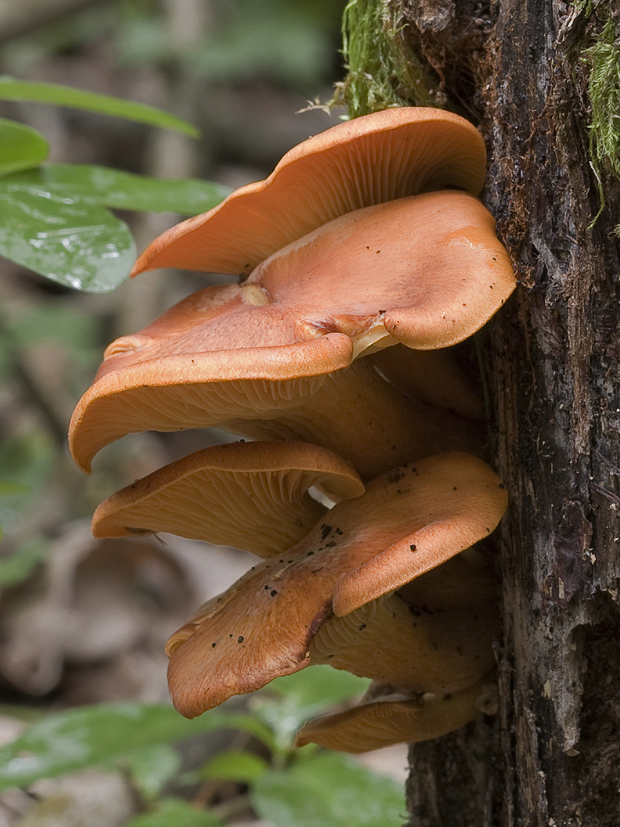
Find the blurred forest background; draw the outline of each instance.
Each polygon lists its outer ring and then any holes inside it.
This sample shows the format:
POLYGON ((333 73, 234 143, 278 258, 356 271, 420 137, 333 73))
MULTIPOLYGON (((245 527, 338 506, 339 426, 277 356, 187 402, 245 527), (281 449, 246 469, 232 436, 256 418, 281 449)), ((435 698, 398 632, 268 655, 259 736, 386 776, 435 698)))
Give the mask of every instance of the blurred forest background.
MULTIPOLYGON (((66 448, 66 430, 73 407, 91 381, 105 345, 115 337, 138 330, 182 297, 206 284, 203 275, 164 271, 149 273, 108 293, 92 294, 69 290, 3 259, 0 294, 0 595, 0 748, 11 743, 31 720, 42 720, 49 713, 111 702, 168 703, 163 643, 198 604, 224 588, 252 563, 248 555, 173 538, 135 541, 93 541, 88 524, 95 506, 111 492, 160 466, 218 439, 214 431, 134 435, 102 451, 93 478, 86 478, 72 464, 66 448)), ((191 122, 202 132, 198 138, 98 114, 32 103, 4 102, 0 114, 39 130, 51 144, 51 162, 101 165, 162 178, 204 178, 222 185, 222 192, 266 176, 284 152, 303 139, 336 123, 338 115, 309 104, 327 100, 344 72, 340 50, 341 0, 42 0, 10 0, 0 6, 0 73, 24 80, 53 82, 157 106, 191 122)), ((229 729, 191 740, 180 753, 158 743, 121 772, 93 770, 4 792, 0 797, 0 827, 100 827, 121 827, 127 823, 148 825, 259 824, 256 808, 247 798, 247 781, 260 775, 270 760, 265 742, 248 733, 229 729), (209 762, 230 745, 241 757, 231 770, 204 771, 209 762)), ((173 213, 123 212, 139 251, 179 218, 173 213)), ((378 768, 404 779, 405 748, 382 755, 378 768)), ((327 687, 326 701, 360 689, 327 687)), ((99 737, 95 718, 77 738, 99 737)), ((308 701, 315 689, 300 684, 295 691, 308 701)), ((57 755, 60 746, 51 739, 41 749, 57 755)), ((394 823, 381 813, 377 825, 394 823)))

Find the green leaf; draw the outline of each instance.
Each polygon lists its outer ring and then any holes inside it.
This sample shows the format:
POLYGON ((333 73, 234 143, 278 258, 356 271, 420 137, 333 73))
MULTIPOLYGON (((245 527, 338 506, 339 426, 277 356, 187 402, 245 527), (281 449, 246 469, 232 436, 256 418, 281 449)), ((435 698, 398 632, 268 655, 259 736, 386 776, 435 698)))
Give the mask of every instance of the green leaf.
POLYGON ((13 261, 63 285, 91 292, 108 292, 127 278, 136 255, 135 246, 128 228, 121 220, 99 205, 88 204, 66 195, 61 188, 48 187, 44 188, 35 185, 11 184, 0 180, 0 254, 13 261))
MULTIPOLYGON (((54 464, 57 459, 57 448, 48 432, 36 427, 25 431, 17 438, 0 440, 0 470, 5 491, 0 500, 0 520, 7 531, 13 530, 21 521, 23 512, 40 494, 42 487, 48 484, 54 464), (8 490, 12 485, 13 491, 8 490)), ((4 345, 0 339, 0 348, 4 345)))
POLYGON ((245 729, 260 737, 269 737, 269 731, 258 721, 253 721, 249 716, 213 710, 197 719, 188 721, 170 706, 121 703, 78 708, 54 714, 36 723, 14 742, 0 749, 0 790, 16 786, 24 786, 42 778, 53 777, 90 766, 104 764, 130 757, 135 751, 156 745, 170 743, 201 733, 224 729, 245 729))
POLYGON ((153 107, 138 103, 56 84, 24 81, 7 76, 0 76, 0 100, 26 101, 52 104, 96 112, 178 131, 193 137, 198 137, 200 133, 196 128, 187 122, 153 107))
POLYGON ((367 679, 363 679, 341 670, 336 670, 328 666, 313 666, 295 674, 275 679, 259 694, 252 699, 251 705, 258 718, 273 731, 276 752, 285 754, 291 749, 295 734, 301 725, 330 706, 359 697, 365 692, 371 682, 367 679))
POLYGON ((273 693, 293 704, 304 714, 313 715, 318 709, 347 701, 360 696, 366 691, 370 683, 368 679, 358 677, 344 670, 337 670, 325 665, 312 667, 289 676, 278 678, 270 683, 264 692, 273 693))
POLYGON ((155 744, 146 749, 138 750, 127 756, 125 763, 134 784, 146 800, 151 801, 155 800, 160 794, 165 785, 175 777, 181 767, 181 758, 178 752, 172 747, 165 744, 155 744))
POLYGON ((195 809, 190 803, 181 799, 169 798, 161 801, 154 812, 139 816, 127 823, 125 827, 221 827, 222 821, 207 811, 195 809))
POLYGON ((4 496, 18 494, 28 494, 30 490, 27 486, 22 484, 10 482, 0 481, 0 496, 4 496))
POLYGON ((229 189, 216 183, 194 179, 166 180, 133 174, 101 166, 58 164, 44 166, 11 176, 6 181, 10 183, 44 185, 64 185, 66 195, 92 203, 100 203, 117 209, 149 211, 170 211, 185 215, 194 215, 209 210, 221 202, 230 193, 229 189))
POLYGON ((216 754, 204 767, 200 773, 203 778, 213 778, 243 782, 252 782, 265 772, 268 768, 268 764, 262 757, 247 751, 231 751, 216 754))
POLYGON ((40 563, 45 560, 49 546, 49 542, 39 537, 30 541, 8 557, 0 557, 0 588, 6 588, 14 586, 26 579, 40 563))
POLYGON ((0 118, 0 176, 37 166, 47 157, 49 150, 49 145, 43 136, 36 130, 13 121, 0 118))
POLYGON ((358 765, 350 758, 337 754, 323 753, 295 763, 290 769, 266 772, 254 784, 252 790, 253 803, 260 816, 278 827, 357 827, 400 827, 406 818, 404 792, 395 781, 373 773, 358 765))

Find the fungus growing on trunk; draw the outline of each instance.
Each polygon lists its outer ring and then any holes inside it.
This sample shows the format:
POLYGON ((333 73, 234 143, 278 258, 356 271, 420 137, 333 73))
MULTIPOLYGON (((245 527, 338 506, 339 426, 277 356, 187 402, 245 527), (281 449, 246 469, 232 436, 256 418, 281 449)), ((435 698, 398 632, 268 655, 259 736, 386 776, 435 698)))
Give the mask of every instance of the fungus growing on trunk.
POLYGON ((321 625, 308 650, 310 664, 324 664, 410 691, 449 692, 468 686, 486 674, 494 665, 492 641, 499 631, 498 605, 487 600, 479 606, 448 610, 439 610, 429 607, 427 603, 409 604, 398 591, 369 602, 347 615, 330 617, 321 625))
POLYGON ((156 239, 138 259, 132 274, 161 267, 171 267, 208 272, 248 275, 256 265, 281 248, 341 215, 372 205, 434 190, 458 188, 478 196, 484 183, 486 156, 483 137, 468 121, 452 113, 433 108, 406 107, 385 110, 337 125, 306 140, 287 152, 268 179, 239 188, 215 209, 178 224, 156 239))
POLYGON ((495 706, 490 682, 479 681, 469 687, 450 693, 421 693, 413 697, 397 693, 382 695, 362 702, 354 707, 309 721, 298 732, 294 745, 301 747, 314 742, 329 749, 355 753, 360 753, 400 743, 415 743, 439 737, 460 728, 484 712, 492 713, 495 706))
POLYGON ((324 623, 334 616, 347 614, 435 567, 487 536, 496 526, 506 506, 506 492, 496 475, 480 460, 467 454, 445 454, 402 467, 370 482, 363 496, 337 504, 302 541, 279 559, 272 558, 256 566, 225 593, 207 603, 190 622, 171 637, 167 650, 170 657, 169 682, 174 704, 186 716, 193 717, 237 694, 252 692, 279 675, 295 673, 309 664, 311 643, 324 623))
POLYGON ((185 537, 235 547, 267 558, 285 550, 302 539, 326 511, 326 507, 307 494, 312 485, 334 501, 362 495, 364 486, 355 470, 346 462, 328 450, 312 444, 280 441, 276 442, 233 443, 206 448, 161 468, 111 496, 98 507, 93 518, 94 537, 117 537, 150 532, 168 532, 185 537))
MULTIPOLYGON (((312 427, 313 410, 320 418, 320 391, 328 374, 340 372, 360 354, 399 343, 415 349, 444 348, 471 335, 487 321, 515 288, 514 276, 504 249, 495 236, 493 218, 477 200, 464 193, 447 191, 405 198, 346 214, 282 249, 261 264, 243 285, 204 288, 181 302, 140 333, 117 341, 109 347, 94 384, 78 404, 71 423, 70 444, 76 461, 86 470, 99 447, 136 429, 177 430, 190 427, 229 426, 230 420, 277 420, 280 411, 295 415, 302 412, 310 439, 322 445, 323 423, 312 427)), ((420 456, 406 447, 411 438, 430 445, 424 453, 456 447, 471 449, 471 442, 456 446, 411 433, 415 423, 394 429, 398 453, 383 449, 381 420, 369 420, 361 410, 358 433, 371 444, 378 439, 388 466, 364 469, 336 443, 329 446, 348 459, 366 476, 404 459, 420 456)), ((406 421, 409 406, 399 392, 385 383, 381 392, 386 416, 406 421)), ((470 439, 471 424, 463 424, 464 440, 470 439)), ((349 423, 336 421, 332 427, 350 429, 349 423)), ((436 429, 434 412, 425 428, 436 429)))

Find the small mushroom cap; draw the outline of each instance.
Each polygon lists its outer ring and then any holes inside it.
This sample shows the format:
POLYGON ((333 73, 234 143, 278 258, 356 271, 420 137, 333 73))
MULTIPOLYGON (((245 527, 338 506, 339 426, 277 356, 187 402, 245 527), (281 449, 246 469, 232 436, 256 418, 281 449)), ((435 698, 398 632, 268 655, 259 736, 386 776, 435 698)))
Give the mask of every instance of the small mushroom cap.
POLYGON ((172 463, 139 480, 108 498, 96 509, 92 526, 94 537, 117 537, 149 532, 170 532, 181 536, 239 548, 266 557, 279 553, 302 539, 326 511, 325 507, 308 495, 308 489, 313 485, 336 501, 363 494, 364 486, 355 470, 345 461, 326 449, 308 443, 280 442, 233 443, 210 447, 172 463))
POLYGON ((369 483, 364 495, 337 504, 302 541, 279 558, 272 558, 257 565, 224 594, 206 604, 189 623, 172 636, 166 649, 170 657, 169 684, 174 704, 186 717, 193 717, 235 695, 252 692, 279 675, 295 673, 309 664, 309 646, 323 622, 349 605, 351 611, 435 567, 486 536, 496 526, 506 506, 506 496, 497 476, 480 460, 467 454, 444 454, 383 475, 369 483))
POLYGON ((244 285, 207 288, 185 299, 140 333, 117 341, 109 347, 94 384, 79 402, 70 425, 70 445, 77 463, 87 470, 93 455, 103 445, 131 431, 153 428, 163 431, 220 424, 231 418, 274 418, 274 411, 290 408, 317 391, 324 374, 344 368, 364 349, 401 342, 415 349, 443 348, 470 335, 488 320, 514 288, 515 281, 506 252, 494 235, 494 219, 475 198, 460 192, 434 192, 348 213, 265 260, 244 285))
POLYGON ((462 727, 485 710, 485 698, 488 694, 488 684, 480 680, 472 686, 457 692, 446 694, 426 694, 416 697, 395 696, 366 702, 347 710, 328 715, 309 721, 298 732, 295 743, 298 748, 314 742, 329 749, 355 753, 361 753, 401 743, 415 743, 439 737, 462 727))
POLYGON ((216 208, 176 225, 153 242, 135 263, 133 274, 160 267, 175 267, 206 272, 249 274, 258 263, 289 243, 341 215, 368 206, 427 191, 455 187, 477 195, 484 184, 486 157, 483 138, 470 123, 457 115, 434 108, 392 108, 339 124, 301 143, 286 154, 267 179, 238 189, 216 208))

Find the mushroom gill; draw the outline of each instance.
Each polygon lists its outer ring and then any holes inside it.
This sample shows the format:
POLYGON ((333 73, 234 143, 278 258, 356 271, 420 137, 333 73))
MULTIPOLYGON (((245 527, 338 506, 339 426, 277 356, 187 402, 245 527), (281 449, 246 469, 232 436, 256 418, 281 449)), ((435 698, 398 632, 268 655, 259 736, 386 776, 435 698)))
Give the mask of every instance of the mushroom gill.
POLYGON ((349 464, 328 450, 308 443, 278 441, 274 442, 232 443, 206 448, 161 468, 109 497, 96 509, 92 525, 94 537, 118 537, 150 532, 167 532, 220 545, 232 546, 266 558, 282 552, 302 539, 326 511, 326 507, 310 496, 308 490, 314 486, 334 501, 359 496, 365 488, 359 477, 349 464))
POLYGON ((440 737, 464 726, 482 713, 492 713, 494 706, 493 692, 494 688, 490 681, 481 680, 470 686, 456 692, 444 693, 420 693, 412 696, 396 693, 380 695, 347 709, 314 719, 306 723, 298 732, 294 745, 301 747, 314 742, 328 749, 356 753, 361 753, 400 743, 415 743, 440 737))
MULTIPOLYGON (((70 445, 77 463, 88 471, 92 456, 105 445, 127 433, 146 429, 165 430, 222 425, 242 431, 238 424, 241 419, 262 438, 280 438, 274 423, 281 415, 288 418, 286 436, 324 444, 325 420, 313 423, 313 412, 321 420, 321 389, 328 395, 330 378, 345 410, 360 408, 346 394, 341 375, 358 355, 399 343, 418 349, 444 348, 467 337, 484 324, 514 289, 515 280, 504 249, 495 236, 493 219, 477 200, 463 192, 433 192, 359 210, 335 220, 280 250, 263 262, 243 285, 206 288, 185 299, 141 332, 111 345, 95 381, 76 407, 70 429, 70 445), (295 431, 291 417, 303 415, 307 436, 295 431), (270 421, 267 432, 254 422, 270 421)), ((353 398, 367 395, 364 383, 374 383, 385 417, 402 423, 397 427, 383 426, 382 419, 357 412, 360 424, 354 428, 382 458, 384 464, 364 467, 338 443, 340 430, 352 430, 343 417, 333 420, 329 447, 347 458, 367 478, 405 459, 447 449, 475 450, 471 435, 476 425, 449 412, 408 399, 389 383, 378 383, 370 364, 348 375, 362 383, 352 389, 353 398), (405 423, 414 407, 433 410, 421 432, 416 434, 418 416, 405 423), (454 445, 433 437, 439 430, 448 433, 463 432, 463 443, 454 445), (385 431, 398 435, 394 451, 385 444, 385 431), (453 418, 441 430, 436 417, 453 418)))
POLYGON ((403 107, 385 110, 339 124, 306 140, 288 152, 267 179, 240 188, 214 209, 176 225, 156 239, 138 259, 132 274, 160 267, 172 267, 209 272, 247 275, 262 261, 281 248, 341 215, 369 206, 432 190, 458 188, 478 196, 484 183, 486 155, 483 137, 469 122, 455 114, 434 108, 403 107))
POLYGON ((295 673, 309 664, 311 643, 324 623, 334 615, 345 615, 434 568, 485 537, 496 526, 506 506, 506 494, 497 476, 480 460, 467 454, 444 454, 382 475, 369 483, 363 496, 336 504, 303 540, 279 558, 262 561, 232 587, 200 609, 192 620, 171 637, 167 649, 170 658, 169 683, 175 707, 191 718, 235 695, 252 692, 279 675, 295 673), (375 577, 366 576, 369 566, 375 577))

